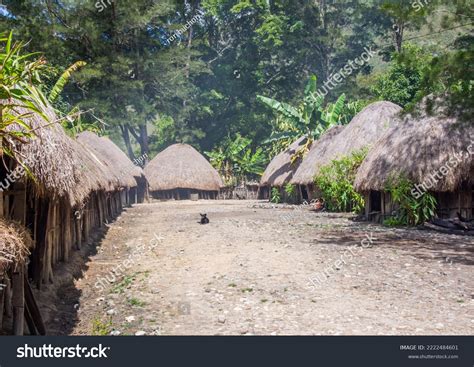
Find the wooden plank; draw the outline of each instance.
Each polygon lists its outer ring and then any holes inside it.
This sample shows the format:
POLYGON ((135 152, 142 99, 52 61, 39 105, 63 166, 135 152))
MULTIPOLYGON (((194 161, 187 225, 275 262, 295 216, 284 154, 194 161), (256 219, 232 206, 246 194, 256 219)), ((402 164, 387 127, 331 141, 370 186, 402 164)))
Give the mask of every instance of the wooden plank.
MULTIPOLYGON (((2 287, 0 290, 0 332, 2 329, 3 322, 4 308, 5 300, 6 290, 2 287)), ((2 281, 3 283, 3 280, 2 281)))
POLYGON ((3 191, 0 191, 0 218, 4 218, 4 195, 3 191))
POLYGON ((12 287, 13 291, 12 295, 13 317, 13 335, 19 336, 24 335, 25 310, 24 301, 24 270, 22 266, 18 272, 13 273, 12 282, 12 287))
POLYGON ((40 335, 46 335, 46 328, 41 314, 30 285, 28 281, 26 274, 24 278, 25 297, 25 301, 26 305, 34 323, 36 329, 40 335))

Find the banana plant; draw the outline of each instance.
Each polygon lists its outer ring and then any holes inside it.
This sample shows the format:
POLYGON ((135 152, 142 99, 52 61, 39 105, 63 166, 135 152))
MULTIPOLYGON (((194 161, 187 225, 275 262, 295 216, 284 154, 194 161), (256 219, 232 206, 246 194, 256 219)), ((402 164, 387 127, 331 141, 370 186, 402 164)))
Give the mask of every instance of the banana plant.
POLYGON ((306 143, 296 154, 299 155, 306 153, 313 141, 318 139, 326 130, 335 125, 340 124, 341 114, 344 108, 346 95, 342 94, 335 103, 331 103, 324 107, 324 96, 316 93, 317 89, 317 77, 312 74, 305 88, 302 102, 296 107, 286 103, 278 101, 274 99, 259 95, 257 96, 257 100, 269 107, 275 112, 277 116, 271 136, 264 143, 281 143, 283 140, 283 148, 285 148, 294 141, 302 136, 308 137, 306 143))
POLYGON ((77 71, 81 68, 87 65, 87 63, 83 61, 77 61, 66 69, 59 78, 56 82, 51 91, 48 98, 50 102, 54 102, 59 96, 63 90, 65 86, 71 78, 73 73, 77 71))
POLYGON ((15 142, 19 142, 23 143, 29 138, 34 136, 34 128, 29 125, 29 119, 34 113, 40 116, 47 122, 49 121, 46 113, 47 99, 42 93, 39 87, 42 81, 41 76, 45 69, 45 60, 36 53, 31 53, 23 54, 24 44, 20 42, 13 42, 12 31, 6 36, 0 36, 0 151, 14 157, 14 150, 15 142), (13 125, 19 126, 22 129, 14 129, 8 128, 13 125))
POLYGON ((250 147, 251 143, 250 139, 243 137, 238 133, 234 140, 228 139, 219 147, 210 152, 205 152, 214 168, 220 172, 223 177, 226 184, 237 183, 236 180, 245 182, 248 177, 261 175, 267 160, 263 148, 259 147, 255 151, 250 147))

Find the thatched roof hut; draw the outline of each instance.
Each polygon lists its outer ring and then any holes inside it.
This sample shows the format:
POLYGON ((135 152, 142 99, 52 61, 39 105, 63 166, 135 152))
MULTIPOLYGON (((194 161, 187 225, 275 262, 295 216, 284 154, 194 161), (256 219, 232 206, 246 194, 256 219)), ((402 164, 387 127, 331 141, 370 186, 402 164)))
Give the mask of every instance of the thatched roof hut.
POLYGON ((181 189, 186 189, 204 191, 218 191, 224 186, 221 178, 218 173, 204 157, 195 149, 191 146, 186 144, 174 144, 161 152, 152 160, 148 163, 144 169, 145 174, 150 186, 150 191, 163 191, 181 189))
POLYGON ((392 126, 398 123, 397 115, 402 109, 398 105, 385 101, 372 103, 359 112, 344 129, 332 139, 330 144, 326 148, 324 153, 317 161, 318 166, 315 171, 318 172, 320 167, 329 164, 332 160, 347 156, 356 151, 373 144, 392 126))
POLYGON ((458 189, 463 182, 474 183, 474 128, 472 124, 460 124, 453 118, 428 117, 414 118, 408 115, 400 124, 389 129, 370 151, 358 171, 355 183, 355 189, 363 193, 371 190, 383 191, 391 178, 402 174, 413 182, 420 184, 431 180, 430 191, 437 192, 452 192, 458 189), (449 167, 449 172, 445 174, 439 174, 441 167, 449 167), (430 177, 438 172, 438 176, 435 180, 430 177))
MULTIPOLYGON (((63 128, 57 122, 57 118, 52 108, 48 106, 43 111, 48 118, 48 122, 38 114, 32 114, 28 111, 20 107, 15 111, 19 114, 27 113, 28 117, 23 119, 33 130, 35 136, 23 144, 16 143, 14 148, 16 160, 26 165, 34 177, 38 194, 43 195, 49 194, 53 197, 66 197, 73 206, 82 202, 89 194, 92 189, 92 184, 78 162, 79 157, 75 143, 65 132, 63 128)), ((11 129, 24 132, 24 128, 14 124, 11 129)))
POLYGON ((137 181, 135 180, 143 175, 142 169, 138 166, 134 165, 124 152, 119 148, 109 139, 105 137, 98 137, 95 133, 86 131, 78 135, 77 140, 91 150, 97 159, 101 161, 101 164, 106 166, 108 175, 115 178, 115 179, 121 187, 137 187, 137 181))
POLYGON ((313 183, 317 170, 320 166, 318 163, 320 157, 324 156, 328 147, 336 136, 338 134, 345 128, 340 125, 336 125, 324 133, 318 140, 313 143, 311 148, 307 155, 304 157, 303 161, 296 171, 291 181, 292 184, 303 185, 309 185, 313 183))
POLYGON ((28 257, 33 246, 33 242, 29 233, 25 228, 14 222, 0 219, 0 279, 8 270, 12 268, 15 270, 16 266, 25 264, 27 257, 28 257))
POLYGON ((273 186, 280 187, 288 183, 291 179, 301 163, 301 158, 292 163, 292 159, 295 153, 304 145, 307 140, 307 137, 301 137, 290 145, 287 149, 274 157, 265 170, 260 181, 260 186, 273 186))

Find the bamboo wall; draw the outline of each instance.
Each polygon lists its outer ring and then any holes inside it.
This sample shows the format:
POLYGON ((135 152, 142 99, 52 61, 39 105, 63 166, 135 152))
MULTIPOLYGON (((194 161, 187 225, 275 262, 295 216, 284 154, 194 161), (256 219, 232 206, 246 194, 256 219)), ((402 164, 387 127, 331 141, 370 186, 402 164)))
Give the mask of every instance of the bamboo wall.
POLYGON ((0 284, 6 284, 7 288, 0 290, 0 334, 12 334, 16 335, 31 334, 45 334, 45 330, 43 322, 30 287, 30 282, 39 290, 55 281, 54 269, 60 263, 69 261, 72 252, 79 250, 86 244, 90 242, 93 232, 114 219, 120 214, 125 206, 129 206, 133 201, 130 189, 111 192, 94 192, 86 199, 84 204, 73 208, 66 199, 39 195, 31 181, 17 182, 4 192, 0 191, 0 217, 17 221, 25 225, 30 231, 35 244, 28 264, 20 264, 16 270, 7 272, 0 284))

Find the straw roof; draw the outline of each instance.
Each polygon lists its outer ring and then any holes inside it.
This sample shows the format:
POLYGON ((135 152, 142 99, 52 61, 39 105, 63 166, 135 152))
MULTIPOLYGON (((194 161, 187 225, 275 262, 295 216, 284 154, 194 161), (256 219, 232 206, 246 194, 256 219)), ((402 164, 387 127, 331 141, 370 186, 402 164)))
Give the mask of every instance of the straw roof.
POLYGON ((18 264, 23 264, 30 253, 30 251, 33 247, 33 242, 29 233, 25 228, 14 222, 0 219, 0 278, 11 266, 15 266, 18 264))
POLYGON ((463 181, 474 182, 474 164, 473 155, 469 154, 469 150, 474 154, 474 126, 470 124, 459 124, 454 118, 434 117, 425 116, 417 118, 408 115, 398 127, 394 126, 376 144, 370 151, 358 171, 354 186, 358 191, 383 190, 390 179, 399 175, 403 175, 415 183, 432 185, 430 191, 440 192, 455 191, 463 181), (440 167, 448 168, 449 173, 443 174, 440 167), (436 179, 431 179, 431 175, 437 175, 436 179), (456 168, 451 168, 457 163, 456 168))
POLYGON ((98 160, 107 177, 117 182, 120 187, 137 187, 137 182, 135 177, 140 177, 144 174, 141 168, 133 164, 126 154, 109 139, 105 137, 98 137, 95 133, 86 131, 78 135, 77 140, 86 147, 96 160, 98 160))
POLYGON ((301 137, 290 145, 287 149, 274 157, 265 170, 260 181, 260 186, 282 186, 289 182, 298 168, 301 162, 301 158, 292 163, 291 160, 295 153, 303 146, 307 139, 306 137, 301 137))
MULTIPOLYGON (((39 195, 51 195, 55 197, 64 197, 68 199, 72 206, 81 203, 89 194, 93 188, 87 174, 82 168, 80 162, 80 155, 74 140, 69 137, 57 121, 57 117, 52 107, 46 106, 43 111, 48 118, 48 122, 38 114, 32 114, 27 109, 16 107, 18 114, 30 114, 27 118, 22 119, 34 130, 35 136, 24 143, 15 143, 15 156, 16 160, 24 163, 32 173, 39 195)), ((24 132, 24 128, 18 125, 11 125, 9 129, 24 132)))
POLYGON ((317 141, 313 142, 312 146, 308 154, 304 157, 303 161, 296 171, 291 181, 292 184, 307 185, 312 183, 319 167, 318 162, 321 156, 324 156, 328 147, 336 135, 340 133, 345 128, 339 124, 331 128, 322 135, 317 141))
POLYGON ((189 145, 185 144, 174 144, 161 152, 151 161, 147 164, 144 170, 147 179, 150 185, 150 190, 154 191, 171 190, 180 188, 185 189, 193 189, 207 191, 217 191, 224 186, 222 181, 218 173, 204 157, 195 149, 189 145))
POLYGON ((317 175, 320 167, 329 164, 332 160, 347 156, 356 151, 374 144, 377 140, 381 138, 388 128, 398 123, 397 115, 402 109, 398 105, 385 101, 372 103, 359 112, 344 129, 344 130, 337 134, 317 161, 318 166, 315 171, 317 175))

